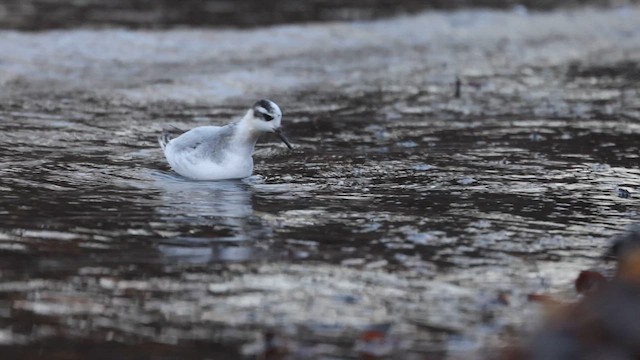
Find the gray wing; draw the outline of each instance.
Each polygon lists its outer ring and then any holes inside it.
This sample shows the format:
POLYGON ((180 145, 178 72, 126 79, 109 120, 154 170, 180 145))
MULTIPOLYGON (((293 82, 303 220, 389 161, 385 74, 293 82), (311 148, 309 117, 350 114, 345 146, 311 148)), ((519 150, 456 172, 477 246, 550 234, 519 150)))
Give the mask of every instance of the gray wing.
POLYGON ((165 146, 168 157, 174 155, 184 159, 189 159, 196 161, 199 159, 208 159, 217 162, 223 154, 223 150, 228 148, 229 144, 232 139, 233 129, 231 125, 222 127, 212 126, 206 126, 195 128, 169 141, 165 146))

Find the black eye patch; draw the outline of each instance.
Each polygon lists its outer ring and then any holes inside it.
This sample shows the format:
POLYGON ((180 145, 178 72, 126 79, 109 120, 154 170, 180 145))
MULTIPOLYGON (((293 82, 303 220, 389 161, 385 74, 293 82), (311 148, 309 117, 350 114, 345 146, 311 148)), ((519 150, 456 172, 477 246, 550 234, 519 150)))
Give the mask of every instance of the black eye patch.
POLYGON ((265 121, 270 121, 274 119, 274 117, 268 114, 262 114, 265 121))

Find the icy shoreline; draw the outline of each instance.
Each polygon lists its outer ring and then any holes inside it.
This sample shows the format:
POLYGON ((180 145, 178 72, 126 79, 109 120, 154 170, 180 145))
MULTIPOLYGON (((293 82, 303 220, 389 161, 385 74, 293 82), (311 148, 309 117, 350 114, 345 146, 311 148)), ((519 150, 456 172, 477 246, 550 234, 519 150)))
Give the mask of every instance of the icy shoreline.
POLYGON ((89 91, 108 97, 118 97, 142 103, 164 100, 187 102, 220 103, 231 97, 288 92, 310 87, 356 89, 378 84, 406 86, 448 82, 456 75, 467 76, 509 74, 524 66, 540 68, 565 65, 573 61, 600 63, 640 57, 640 21, 640 6, 606 10, 586 9, 548 13, 528 13, 492 11, 429 12, 415 16, 368 22, 337 23, 306 25, 288 25, 252 30, 180 30, 158 31, 104 30, 73 30, 26 33, 11 31, 0 31, 0 97, 33 93, 62 93, 70 91, 89 91))

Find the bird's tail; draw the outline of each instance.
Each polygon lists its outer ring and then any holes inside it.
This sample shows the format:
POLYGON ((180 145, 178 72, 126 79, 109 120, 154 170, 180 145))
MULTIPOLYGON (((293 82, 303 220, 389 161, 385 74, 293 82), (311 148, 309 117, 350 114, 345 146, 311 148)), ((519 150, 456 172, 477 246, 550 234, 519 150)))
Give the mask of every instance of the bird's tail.
POLYGON ((165 150, 166 146, 172 139, 170 134, 167 130, 163 130, 161 134, 158 137, 158 142, 163 151, 165 150))

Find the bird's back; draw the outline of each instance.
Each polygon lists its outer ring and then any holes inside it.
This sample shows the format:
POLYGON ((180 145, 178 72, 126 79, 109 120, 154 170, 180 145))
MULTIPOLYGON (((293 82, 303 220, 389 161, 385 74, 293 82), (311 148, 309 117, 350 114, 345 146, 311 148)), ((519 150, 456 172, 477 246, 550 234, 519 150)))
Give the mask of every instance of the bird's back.
MULTIPOLYGON (((168 162, 175 171, 184 176, 195 179, 209 179, 234 177, 228 172, 229 168, 226 164, 231 148, 235 124, 231 124, 223 127, 213 126, 204 126, 192 129, 173 139, 164 132, 159 138, 159 143, 163 149, 168 162)), ((237 177, 243 177, 248 169, 250 175, 253 165, 249 157, 249 163, 245 164, 241 163, 236 167, 239 173, 237 177)))
MULTIPOLYGON (((201 126, 188 131, 175 138, 165 142, 164 151, 167 158, 176 156, 187 157, 207 158, 215 162, 216 158, 220 156, 223 149, 227 147, 232 138, 232 131, 226 127, 210 126, 201 126)), ((164 132, 160 139, 162 147, 163 138, 165 137, 164 132)))

